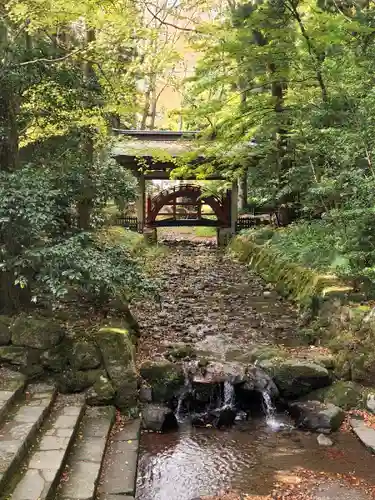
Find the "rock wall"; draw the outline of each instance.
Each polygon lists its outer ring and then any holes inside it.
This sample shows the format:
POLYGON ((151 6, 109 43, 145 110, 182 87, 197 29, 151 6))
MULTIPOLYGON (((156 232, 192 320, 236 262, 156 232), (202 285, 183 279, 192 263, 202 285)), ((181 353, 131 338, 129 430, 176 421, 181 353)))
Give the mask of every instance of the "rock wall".
POLYGON ((67 324, 55 318, 22 314, 16 317, 0 316, 0 365, 19 371, 31 379, 49 379, 55 382, 59 391, 64 393, 85 392, 87 404, 102 405, 114 404, 121 409, 131 411, 137 407, 137 377, 135 367, 135 345, 137 337, 137 326, 135 321, 127 315, 125 319, 117 320, 115 325, 103 324, 89 332, 81 332, 82 328, 67 327, 67 324))
POLYGON ((240 235, 234 238, 229 248, 231 255, 242 262, 246 263, 268 282, 274 283, 277 291, 281 294, 291 299, 295 302, 302 308, 311 308, 315 309, 327 300, 340 299, 345 300, 347 295, 351 293, 352 289, 339 281, 336 277, 332 276, 322 275, 315 271, 290 262, 276 249, 271 246, 268 241, 262 244, 257 244, 251 237, 244 235, 240 235))

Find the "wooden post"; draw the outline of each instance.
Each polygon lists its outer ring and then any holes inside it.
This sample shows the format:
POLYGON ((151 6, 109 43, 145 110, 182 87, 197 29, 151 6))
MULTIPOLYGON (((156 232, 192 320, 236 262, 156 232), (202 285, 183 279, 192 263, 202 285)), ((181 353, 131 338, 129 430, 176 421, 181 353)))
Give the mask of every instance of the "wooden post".
POLYGON ((197 216, 198 220, 201 220, 202 216, 202 200, 199 200, 198 205, 197 216))
POLYGON ((136 209, 139 227, 144 228, 145 222, 145 179, 143 174, 141 174, 138 178, 137 192, 136 209))
POLYGON ((236 231, 236 224, 238 216, 238 185, 237 180, 233 182, 232 181, 231 200, 231 229, 232 235, 234 235, 236 231))

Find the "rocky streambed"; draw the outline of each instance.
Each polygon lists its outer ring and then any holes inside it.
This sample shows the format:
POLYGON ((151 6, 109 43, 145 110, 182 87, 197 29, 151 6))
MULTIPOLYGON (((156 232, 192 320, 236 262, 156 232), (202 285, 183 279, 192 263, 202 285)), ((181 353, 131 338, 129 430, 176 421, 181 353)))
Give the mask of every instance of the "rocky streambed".
MULTIPOLYGON (((241 480, 249 475, 249 460, 256 476, 263 460, 258 457, 250 443, 256 443, 261 436, 269 442, 266 446, 270 454, 276 456, 299 454, 301 461, 271 460, 273 471, 265 471, 273 485, 276 481, 275 470, 288 470, 294 475, 299 467, 309 469, 308 449, 327 449, 339 441, 325 436, 338 430, 345 418, 344 408, 359 404, 363 396, 362 390, 353 383, 335 380, 334 359, 323 349, 304 345, 299 334, 299 324, 296 311, 259 278, 242 265, 234 263, 214 247, 207 243, 170 242, 168 256, 158 263, 158 273, 165 280, 160 303, 140 304, 135 312, 140 323, 139 370, 142 382, 140 396, 143 406, 143 426, 146 431, 172 431, 164 437, 160 434, 146 434, 142 442, 144 447, 139 476, 139 498, 191 500, 194 496, 217 493, 221 487, 237 487, 244 493, 250 488, 264 494, 264 483, 241 480), (188 461, 194 454, 202 460, 202 467, 191 472, 191 478, 199 475, 198 488, 188 488, 189 477, 171 466, 171 462, 182 460, 184 470, 191 470, 188 461), (212 479, 212 467, 220 467, 216 461, 217 453, 223 457, 219 460, 224 474, 212 479), (181 491, 173 497, 167 484, 173 476, 174 487, 181 491), (318 433, 297 438, 297 428, 318 433), (296 452, 295 439, 299 442, 296 452)), ((353 455, 367 453, 350 434, 342 446, 353 455)), ((366 485, 375 478, 365 477, 366 485)), ((358 461, 354 458, 352 474, 358 461)), ((343 473, 348 473, 347 467, 342 467, 343 473)), ((269 494, 273 488, 266 486, 269 494)))

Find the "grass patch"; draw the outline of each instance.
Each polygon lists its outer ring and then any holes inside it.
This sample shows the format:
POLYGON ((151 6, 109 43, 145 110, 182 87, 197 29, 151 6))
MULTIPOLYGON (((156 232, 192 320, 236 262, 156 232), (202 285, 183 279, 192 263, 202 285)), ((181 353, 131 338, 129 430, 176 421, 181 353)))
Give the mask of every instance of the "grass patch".
POLYGON ((216 237, 216 233, 217 231, 215 227, 206 227, 200 226, 202 227, 196 227, 194 228, 194 232, 195 236, 200 237, 216 237))

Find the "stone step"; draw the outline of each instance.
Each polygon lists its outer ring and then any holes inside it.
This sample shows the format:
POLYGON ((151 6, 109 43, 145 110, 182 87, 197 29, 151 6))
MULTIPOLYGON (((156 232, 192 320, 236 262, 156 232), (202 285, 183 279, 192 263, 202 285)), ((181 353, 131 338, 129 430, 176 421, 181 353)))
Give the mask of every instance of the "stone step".
POLYGON ((84 412, 85 406, 83 402, 70 405, 62 406, 64 399, 57 398, 56 407, 47 423, 42 427, 43 434, 40 441, 36 446, 25 468, 25 473, 15 488, 11 497, 14 500, 45 500, 55 498, 55 494, 66 459, 76 436, 84 412))
POLYGON ((16 407, 13 414, 9 413, 5 422, 0 429, 0 497, 9 483, 13 475, 18 473, 18 470, 29 448, 44 420, 51 408, 55 399, 56 392, 53 387, 42 384, 35 384, 27 387, 25 395, 25 400, 16 407))
POLYGON ((126 424, 111 436, 111 440, 106 457, 105 466, 103 471, 102 480, 98 490, 100 500, 121 500, 130 499, 135 496, 136 482, 139 448, 140 426, 140 420, 136 419, 126 424))
POLYGON ((62 500, 94 500, 99 480, 108 440, 109 435, 115 418, 115 407, 88 407, 84 416, 78 434, 78 438, 73 448, 67 464, 66 471, 67 480, 61 483, 58 494, 58 498, 62 500))
POLYGON ((0 425, 4 422, 11 408, 15 401, 23 394, 25 383, 23 380, 15 380, 1 385, 0 390, 0 425))

